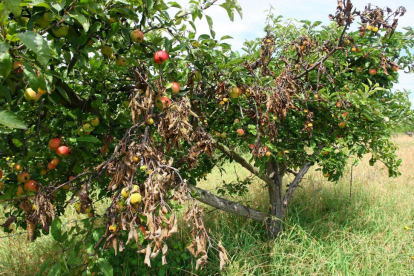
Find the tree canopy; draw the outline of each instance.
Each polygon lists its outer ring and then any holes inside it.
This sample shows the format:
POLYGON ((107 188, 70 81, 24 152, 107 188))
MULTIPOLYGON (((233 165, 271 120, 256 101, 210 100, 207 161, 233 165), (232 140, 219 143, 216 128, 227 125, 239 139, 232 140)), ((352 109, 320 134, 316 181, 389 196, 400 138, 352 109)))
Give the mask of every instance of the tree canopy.
MULTIPOLYGON (((222 267, 228 260, 224 247, 209 235, 203 224, 200 201, 220 209, 261 221, 272 239, 278 235, 291 197, 309 168, 315 164, 330 181, 337 181, 342 175, 349 157, 371 154, 370 165, 380 160, 387 167, 390 176, 397 176, 400 162, 390 136, 392 129, 406 122, 412 116, 407 91, 394 91, 393 87, 402 71, 411 72, 413 60, 410 50, 414 46, 413 29, 397 30, 398 18, 404 15, 405 8, 392 9, 368 5, 361 11, 356 11, 349 0, 339 1, 330 25, 324 26, 319 22, 285 20, 270 13, 265 23, 266 37, 244 42, 243 53, 233 51, 226 40, 232 37, 215 37, 212 20, 204 11, 213 5, 221 5, 233 21, 235 12, 242 16, 241 6, 235 0, 191 1, 188 11, 175 2, 130 0, 97 1, 81 0, 54 1, 38 0, 4 0, 0 5, 0 137, 1 201, 8 219, 3 225, 6 232, 12 223, 27 229, 31 241, 43 232, 76 251, 84 250, 93 257, 90 268, 110 273, 110 265, 103 257, 110 246, 116 253, 132 243, 145 257, 144 263, 151 266, 151 259, 161 254, 163 263, 168 260, 166 240, 179 230, 177 212, 184 207, 184 219, 191 228, 192 241, 187 249, 197 258, 197 268, 207 262, 207 251, 211 246, 218 250, 222 267), (237 162, 266 184, 263 194, 269 196, 270 212, 252 209, 196 187, 199 180, 228 160, 237 162), (72 206, 80 213, 89 215, 84 221, 85 228, 62 232, 60 217, 72 206), (196 35, 195 20, 206 18, 211 33, 196 35), (107 212, 98 214, 94 209, 94 203, 108 199, 107 212), (84 242, 81 246, 71 236, 75 232, 82 233, 84 242), (282 181, 288 173, 294 175, 287 185, 282 181)), ((249 191, 248 180, 221 186, 219 192, 223 195, 243 194, 249 191)), ((64 269, 58 264, 51 269, 64 269)))

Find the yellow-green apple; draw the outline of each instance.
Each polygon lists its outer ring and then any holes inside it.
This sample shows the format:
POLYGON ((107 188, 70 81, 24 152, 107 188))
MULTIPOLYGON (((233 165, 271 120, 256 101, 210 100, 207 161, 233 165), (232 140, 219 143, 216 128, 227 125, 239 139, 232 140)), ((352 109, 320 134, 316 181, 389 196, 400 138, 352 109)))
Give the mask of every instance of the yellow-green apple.
POLYGON ((139 43, 143 42, 144 38, 144 35, 142 31, 138 30, 135 30, 131 32, 130 36, 132 41, 138 43, 139 43))
POLYGON ((40 99, 41 95, 40 93, 36 93, 33 89, 29 88, 27 88, 24 93, 24 96, 27 101, 38 101, 40 99))
POLYGON ((344 127, 345 129, 346 123, 343 121, 338 124, 339 128, 343 129, 344 127))
POLYGON ((111 47, 107 45, 106 45, 102 47, 101 52, 104 56, 106 56, 110 57, 112 55, 113 51, 111 47))
POLYGON ((123 57, 119 57, 116 61, 116 65, 121 67, 125 67, 127 64, 127 60, 123 57))
POLYGON ((90 122, 93 127, 97 127, 100 123, 99 118, 97 117, 94 119, 90 121, 92 122, 90 122))
POLYGON ((174 94, 178 94, 180 91, 180 84, 176 82, 173 82, 171 87, 173 95, 174 94))
POLYGON ((68 34, 69 28, 70 27, 66 25, 58 28, 54 27, 53 26, 52 31, 55 36, 59 38, 62 37, 66 37, 68 34))
POLYGON ((234 99, 239 98, 242 92, 242 90, 238 87, 232 87, 229 91, 229 93, 230 97, 234 99))

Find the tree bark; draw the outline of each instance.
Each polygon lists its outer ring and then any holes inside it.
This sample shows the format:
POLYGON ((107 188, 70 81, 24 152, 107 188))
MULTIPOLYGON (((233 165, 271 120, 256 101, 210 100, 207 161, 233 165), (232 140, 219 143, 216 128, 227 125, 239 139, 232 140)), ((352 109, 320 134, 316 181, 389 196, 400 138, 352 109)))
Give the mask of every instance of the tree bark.
POLYGON ((221 210, 243 216, 260 222, 264 222, 268 217, 268 215, 259 211, 253 209, 236 202, 231 201, 217 196, 205 190, 199 188, 192 185, 188 185, 189 189, 194 193, 196 193, 197 197, 196 199, 206 204, 221 210))
POLYGON ((283 177, 284 171, 279 169, 276 162, 269 161, 266 168, 267 174, 271 177, 272 181, 271 185, 268 185, 269 201, 270 205, 269 212, 270 215, 266 222, 267 230, 268 235, 270 239, 274 239, 278 236, 282 229, 282 222, 285 217, 285 212, 283 209, 283 202, 282 191, 283 177))

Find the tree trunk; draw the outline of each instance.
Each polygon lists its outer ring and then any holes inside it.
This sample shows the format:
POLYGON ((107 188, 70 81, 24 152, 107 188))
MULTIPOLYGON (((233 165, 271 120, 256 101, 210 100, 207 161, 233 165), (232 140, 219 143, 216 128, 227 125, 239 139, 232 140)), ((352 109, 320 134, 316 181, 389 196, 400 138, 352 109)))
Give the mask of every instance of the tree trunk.
POLYGON ((273 179, 272 184, 268 186, 269 200, 270 206, 269 211, 270 217, 268 218, 266 223, 267 227, 267 232, 270 239, 275 239, 278 235, 282 229, 282 222, 285 216, 285 211, 283 207, 282 185, 283 177, 283 172, 279 171, 278 167, 276 162, 269 162, 267 165, 267 171, 268 175, 273 179))

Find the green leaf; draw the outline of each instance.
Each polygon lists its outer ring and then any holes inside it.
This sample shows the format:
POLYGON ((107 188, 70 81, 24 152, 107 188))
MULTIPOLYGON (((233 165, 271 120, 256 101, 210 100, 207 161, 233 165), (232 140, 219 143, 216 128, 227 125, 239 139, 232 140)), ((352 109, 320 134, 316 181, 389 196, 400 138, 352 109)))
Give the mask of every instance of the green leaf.
POLYGON ((96 262, 97 265, 100 269, 102 273, 106 276, 113 276, 113 269, 111 265, 107 260, 103 258, 99 258, 96 262))
POLYGON ((21 13, 21 9, 22 11, 20 4, 21 4, 21 0, 4 0, 4 4, 5 8, 12 12, 16 17, 19 17, 21 13))
POLYGON ((241 19, 243 18, 243 14, 242 9, 240 5, 237 0, 233 0, 233 3, 234 7, 237 11, 241 19))
POLYGON ((180 8, 181 10, 181 6, 176 2, 168 2, 168 3, 171 7, 180 8))
POLYGON ((51 225, 51 234, 54 239, 59 242, 62 242, 62 234, 61 227, 62 223, 59 217, 56 217, 53 221, 51 225))
POLYGON ((8 76, 12 68, 12 59, 8 51, 10 47, 8 43, 6 42, 2 43, 0 43, 0 75, 4 77, 5 79, 8 76))
POLYGON ((76 138, 76 141, 79 142, 98 143, 100 142, 100 140, 93 136, 86 135, 88 136, 83 136, 76 138))
POLYGON ((206 15, 205 14, 208 24, 210 31, 213 27, 213 21, 210 16, 206 15))
POLYGON ((43 65, 47 65, 51 57, 51 52, 46 40, 43 37, 36 33, 32 31, 27 31, 27 32, 19 34, 17 36, 22 42, 28 48, 34 52, 37 56, 37 60, 43 65))
POLYGON ((25 129, 23 130, 27 129, 27 126, 25 124, 17 115, 10 111, 6 110, 0 110, 0 124, 10 128, 25 129))
POLYGON ((90 24, 89 23, 87 19, 84 15, 80 14, 70 14, 71 17, 75 19, 81 24, 84 29, 85 32, 88 32, 90 24))
POLYGON ((47 275, 48 276, 57 276, 61 274, 61 265, 58 261, 57 263, 55 263, 49 271, 47 275))
POLYGON ((228 39, 232 39, 234 38, 228 35, 224 35, 226 36, 221 37, 220 41, 228 39))
POLYGON ((153 6, 153 0, 146 0, 146 2, 148 13, 151 13, 153 6))
POLYGON ((63 88, 56 86, 56 88, 61 95, 70 103, 71 103, 71 101, 67 93, 63 88))
POLYGON ((25 65, 23 68, 23 72, 25 77, 29 84, 29 87, 33 89, 35 91, 37 91, 39 87, 39 82, 35 68, 31 67, 29 64, 25 64, 25 65))

